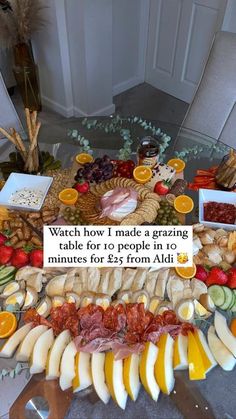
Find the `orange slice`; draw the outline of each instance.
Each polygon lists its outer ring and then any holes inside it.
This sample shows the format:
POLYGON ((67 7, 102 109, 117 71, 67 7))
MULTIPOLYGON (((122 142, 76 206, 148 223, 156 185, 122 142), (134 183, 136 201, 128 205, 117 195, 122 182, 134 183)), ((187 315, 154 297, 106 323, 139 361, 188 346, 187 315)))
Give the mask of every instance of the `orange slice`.
POLYGON ((81 153, 77 155, 76 158, 77 163, 81 164, 82 165, 86 163, 90 163, 93 162, 94 159, 93 158, 90 154, 86 153, 81 153))
POLYGON ((136 182, 143 184, 148 182, 151 179, 152 175, 152 171, 150 167, 146 166, 138 166, 134 169, 133 174, 133 176, 136 182))
POLYGON ((0 338, 6 338, 12 335, 15 331, 17 327, 17 322, 16 317, 13 313, 6 311, 2 311, 4 312, 0 312, 0 338))
POLYGON ((176 173, 181 173, 184 169, 186 164, 185 163, 183 160, 176 158, 172 158, 174 159, 170 159, 167 163, 167 165, 173 167, 171 168, 175 169, 176 173))
POLYGON ((194 208, 194 204, 193 199, 186 195, 180 195, 174 199, 174 207, 177 212, 184 214, 190 213, 193 209, 194 208))
POLYGON ((72 188, 68 188, 63 190, 59 193, 59 199, 63 204, 68 205, 73 205, 77 202, 79 194, 78 191, 72 188))
POLYGON ((194 263, 193 266, 187 267, 175 267, 176 272, 181 278, 186 279, 190 279, 194 277, 196 273, 196 266, 194 263))

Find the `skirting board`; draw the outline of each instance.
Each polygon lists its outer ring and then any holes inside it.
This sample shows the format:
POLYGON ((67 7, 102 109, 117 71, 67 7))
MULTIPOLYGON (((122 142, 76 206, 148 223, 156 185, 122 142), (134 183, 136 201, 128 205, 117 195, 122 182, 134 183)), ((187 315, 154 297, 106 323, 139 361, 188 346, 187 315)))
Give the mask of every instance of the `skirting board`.
POLYGON ((67 108, 64 106, 55 101, 54 101, 43 95, 42 96, 42 101, 43 105, 49 109, 64 116, 65 117, 69 118, 74 116, 74 111, 73 106, 69 108, 67 108))
POLYGON ((90 114, 77 107, 71 107, 67 109, 67 108, 52 100, 45 96, 42 96, 42 103, 49 109, 53 111, 62 115, 67 118, 72 117, 77 117, 98 116, 104 116, 113 114, 115 111, 115 105, 113 104, 107 106, 91 113, 90 114))
POLYGON ((113 86, 113 96, 115 96, 121 93, 138 85, 144 82, 144 78, 140 76, 136 76, 134 77, 129 79, 117 84, 118 85, 113 86))
POLYGON ((79 108, 78 107, 74 107, 74 116, 77 117, 97 116, 108 116, 114 113, 115 111, 115 106, 116 105, 112 104, 108 106, 100 109, 89 114, 83 111, 79 108))

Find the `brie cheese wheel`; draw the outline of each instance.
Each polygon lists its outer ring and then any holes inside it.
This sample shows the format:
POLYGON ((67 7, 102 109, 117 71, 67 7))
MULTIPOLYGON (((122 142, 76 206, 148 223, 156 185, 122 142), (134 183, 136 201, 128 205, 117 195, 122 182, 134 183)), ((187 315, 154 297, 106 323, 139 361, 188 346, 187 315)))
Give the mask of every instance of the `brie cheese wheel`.
MULTIPOLYGON (((119 196, 117 193, 117 198, 114 197, 114 207, 115 207, 110 213, 105 215, 112 220, 116 221, 120 221, 128 215, 133 212, 134 212, 137 206, 137 198, 131 197, 127 198, 128 191, 124 187, 123 193, 119 193, 119 196)), ((103 202, 103 209, 102 207, 103 211, 105 207, 105 199, 103 198, 109 197, 115 193, 115 190, 111 190, 104 194, 102 198, 103 202)), ((136 195, 134 190, 134 195, 136 195)))

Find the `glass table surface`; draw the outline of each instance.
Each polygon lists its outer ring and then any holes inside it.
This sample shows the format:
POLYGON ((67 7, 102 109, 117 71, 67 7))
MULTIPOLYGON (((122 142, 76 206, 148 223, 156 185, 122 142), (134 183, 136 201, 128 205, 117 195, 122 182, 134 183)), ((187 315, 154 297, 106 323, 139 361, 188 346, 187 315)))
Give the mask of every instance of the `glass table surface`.
MULTIPOLYGON (((80 146, 78 140, 70 138, 68 134, 68 130, 78 130, 79 134, 89 140, 94 156, 99 157, 107 153, 113 158, 117 158, 118 153, 124 142, 120 135, 120 131, 105 133, 104 128, 105 124, 109 125, 114 117, 95 117, 87 120, 103 124, 103 129, 87 129, 82 118, 69 119, 59 124, 43 125, 40 134, 39 149, 48 151, 53 154, 56 159, 60 159, 64 167, 69 167, 72 163, 75 155, 80 152, 80 146)), ((228 153, 229 149, 225 144, 198 132, 187 129, 182 129, 178 126, 164 121, 146 121, 168 135, 172 137, 168 147, 163 154, 163 161, 165 162, 177 155, 187 161, 184 176, 188 182, 192 182, 197 169, 207 169, 212 166, 218 165, 224 156, 228 153)), ((66 418, 94 419, 111 418, 132 418, 136 417, 165 419, 175 419, 184 417, 174 404, 170 397, 162 394, 156 404, 142 389, 136 402, 128 401, 126 411, 121 411, 111 400, 107 407, 100 401, 91 401, 89 397, 75 396, 69 409, 66 418)), ((225 372, 219 366, 208 373, 206 380, 193 383, 200 391, 214 411, 215 418, 222 419, 236 419, 236 404, 235 400, 236 388, 236 376, 235 371, 225 372)), ((0 382, 0 404, 9 407, 26 383, 25 379, 19 380, 19 376, 15 381, 10 379, 0 382), (11 397, 11 386, 19 386, 11 397), (4 392, 7 387, 9 392, 4 392)), ((136 151, 139 139, 146 135, 152 135, 149 129, 145 130, 138 124, 131 124, 125 117, 120 129, 130 129, 133 142, 131 158, 136 159, 136 151)), ((0 144, 0 160, 5 161, 13 148, 9 142, 2 140, 0 144)), ((189 224, 198 221, 196 213, 187 216, 186 223, 189 224)), ((198 204, 198 193, 187 189, 187 193, 194 198, 196 208, 198 204)), ((11 361, 0 359, 0 370, 11 365, 11 361)), ((197 406, 193 406, 193 413, 186 419, 198 418, 197 406)), ((4 406, 0 412, 0 417, 4 412, 4 406)))

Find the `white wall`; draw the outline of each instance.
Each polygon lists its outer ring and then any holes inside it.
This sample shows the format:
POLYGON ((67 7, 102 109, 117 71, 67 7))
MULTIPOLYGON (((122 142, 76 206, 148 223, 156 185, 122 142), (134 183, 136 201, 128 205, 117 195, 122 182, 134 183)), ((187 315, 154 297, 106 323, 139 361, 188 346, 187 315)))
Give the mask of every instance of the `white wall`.
POLYGON ((236 1, 234 0, 228 0, 224 19, 222 27, 222 30, 236 33, 236 1))
POLYGON ((60 46, 58 27, 57 23, 55 3, 54 0, 48 0, 48 7, 46 10, 46 16, 47 22, 43 30, 35 34, 33 38, 33 43, 35 59, 38 64, 40 80, 41 92, 43 104, 66 116, 70 116, 68 112, 65 93, 62 66, 62 60, 60 46))
POLYGON ((112 58, 113 80, 113 94, 116 95, 144 81, 145 68, 146 48, 148 27, 149 7, 149 0, 113 0, 113 20, 112 35, 113 39, 112 58))

